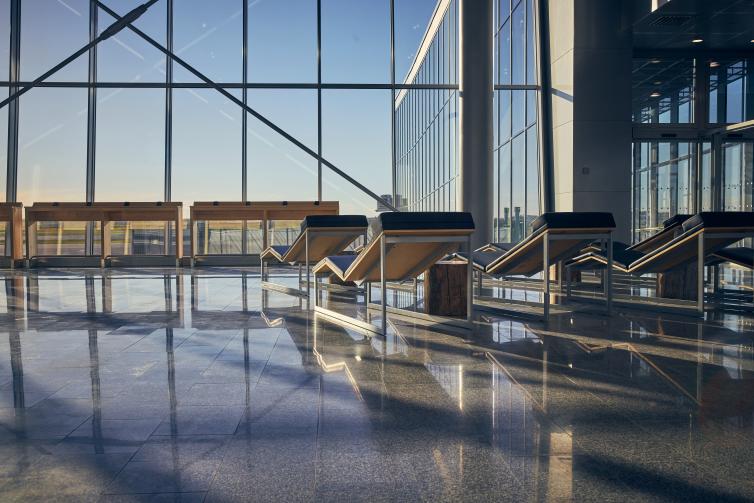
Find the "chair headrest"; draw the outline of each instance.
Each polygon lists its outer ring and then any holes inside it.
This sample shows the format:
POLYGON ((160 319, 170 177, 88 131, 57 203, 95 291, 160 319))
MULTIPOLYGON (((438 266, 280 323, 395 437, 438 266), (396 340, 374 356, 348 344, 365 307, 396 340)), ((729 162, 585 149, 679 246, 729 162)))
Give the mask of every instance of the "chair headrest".
POLYGON ((531 225, 532 232, 545 228, 552 229, 568 229, 615 228, 616 226, 614 218, 612 214, 607 212, 545 212, 534 220, 531 225))
POLYGON ((368 222, 366 217, 362 215, 309 215, 304 218, 301 223, 301 232, 308 228, 336 228, 359 227, 368 228, 368 222))
POLYGON ((692 217, 692 215, 686 214, 677 214, 663 221, 663 228, 667 229, 669 227, 681 224, 685 221, 692 217))
POLYGON ((733 228, 746 227, 754 227, 754 212, 700 212, 688 219, 683 224, 683 232, 699 227, 733 228))
POLYGON ((473 218, 471 213, 465 212, 384 212, 379 215, 378 222, 379 231, 414 230, 475 230, 473 218))

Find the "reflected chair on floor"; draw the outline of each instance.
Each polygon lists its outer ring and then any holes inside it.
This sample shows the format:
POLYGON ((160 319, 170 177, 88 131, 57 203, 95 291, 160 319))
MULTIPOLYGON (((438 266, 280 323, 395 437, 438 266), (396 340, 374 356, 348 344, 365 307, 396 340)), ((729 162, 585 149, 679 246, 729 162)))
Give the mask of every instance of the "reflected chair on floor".
POLYGON ((364 215, 311 215, 304 218, 301 224, 301 232, 294 242, 288 246, 268 246, 260 255, 261 267, 262 287, 275 290, 294 295, 308 296, 310 289, 310 265, 328 256, 342 253, 359 238, 363 237, 365 242, 367 238, 368 222, 364 215), (299 265, 298 283, 296 288, 291 288, 287 286, 269 281, 269 262, 284 264, 299 265), (302 267, 306 270, 306 278, 304 283, 302 276, 302 267))
POLYGON ((730 246, 746 238, 754 237, 754 212, 701 212, 685 220, 682 224, 681 232, 672 239, 651 250, 644 252, 620 244, 610 250, 614 256, 608 261, 608 256, 601 251, 589 250, 575 257, 565 265, 568 271, 614 269, 633 276, 641 276, 648 273, 667 273, 679 270, 692 264, 696 263, 696 310, 701 314, 705 311, 704 294, 704 267, 712 260, 719 260, 719 254, 726 254, 730 246))
POLYGON ((392 212, 379 214, 377 235, 358 255, 342 256, 328 256, 314 266, 315 296, 315 312, 325 315, 332 319, 381 335, 386 335, 388 313, 400 317, 423 320, 435 324, 464 329, 471 329, 473 307, 472 298, 472 280, 471 269, 467 270, 466 288, 467 292, 466 319, 430 315, 387 305, 387 282, 398 282, 415 279, 448 255, 459 251, 465 243, 466 250, 470 250, 471 236, 475 228, 471 214, 463 212, 392 212), (320 294, 321 287, 320 280, 326 277, 333 278, 343 282, 353 282, 366 287, 365 298, 367 316, 364 321, 324 307, 321 303, 320 294), (379 305, 371 303, 371 283, 380 283, 381 300, 379 305), (369 309, 381 311, 381 326, 369 323, 369 309))
MULTIPOLYGON (((599 250, 604 250, 608 261, 612 262, 612 233, 615 228, 615 222, 612 214, 599 212, 549 212, 540 216, 532 222, 530 235, 524 240, 516 244, 500 243, 491 243, 476 250, 473 254, 472 262, 479 278, 479 300, 490 304, 490 308, 497 310, 503 304, 514 302, 482 295, 482 277, 487 276, 498 278, 517 275, 530 277, 542 272, 543 310, 543 319, 549 319, 550 305, 550 266, 561 264, 579 254, 587 245, 596 246, 595 242, 600 243, 599 250)), ((604 283, 607 313, 610 314, 612 297, 612 275, 607 273, 604 283)), ((457 254, 458 258, 468 260, 466 254, 457 254)))

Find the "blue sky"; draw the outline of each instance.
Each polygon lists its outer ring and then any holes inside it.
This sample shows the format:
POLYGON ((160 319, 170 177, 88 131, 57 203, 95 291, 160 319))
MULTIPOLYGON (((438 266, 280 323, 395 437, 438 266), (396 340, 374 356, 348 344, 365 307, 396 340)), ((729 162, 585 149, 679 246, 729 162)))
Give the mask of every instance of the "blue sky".
MULTIPOLYGON (((164 162, 164 91, 151 89, 100 89, 98 98, 96 199, 101 200, 162 199, 164 162)), ((47 200, 84 200, 87 91, 80 89, 46 89, 31 90, 21 101, 19 199, 25 203, 47 200)), ((213 90, 175 90, 174 94, 173 199, 185 201, 239 199, 241 194, 241 110, 213 90)), ((377 193, 390 193, 390 91, 378 90, 330 90, 323 92, 323 154, 377 193)), ((389 0, 322 0, 322 49, 323 81, 333 83, 388 83, 390 79, 389 0)), ((249 82, 316 83, 316 0, 250 0, 249 5, 249 82)), ((215 81, 240 83, 242 76, 242 0, 174 0, 174 50, 215 81)), ((88 41, 88 0, 24 0, 22 16, 22 79, 32 79, 88 41)), ((248 134, 250 199, 316 199, 316 162, 250 117, 248 134)), ((98 46, 98 76, 101 81, 159 82, 164 80, 165 57, 127 30, 98 46)), ((316 90, 253 90, 249 92, 249 103, 313 149, 317 144, 316 90)), ((396 0, 396 80, 403 80, 435 6, 435 0, 396 0)), ((324 198, 342 200, 344 211, 369 212, 376 205, 326 168, 323 184, 324 198)), ((136 23, 141 29, 160 42, 165 40, 165 2, 160 1, 136 23)), ((52 79, 59 81, 85 81, 87 73, 87 57, 81 57, 52 79)), ((0 68, 8 68, 7 23, 0 28, 0 68)), ((105 0, 112 9, 124 14, 143 0, 105 0)), ((195 77, 176 67, 175 82, 195 82, 195 77)), ((6 138, 6 110, 0 111, 0 138, 6 138)), ((101 30, 113 20, 100 11, 101 30)), ((0 0, 0 9, 7 13, 10 0, 0 0)), ((0 160, 5 164, 6 144, 0 146, 0 160)))

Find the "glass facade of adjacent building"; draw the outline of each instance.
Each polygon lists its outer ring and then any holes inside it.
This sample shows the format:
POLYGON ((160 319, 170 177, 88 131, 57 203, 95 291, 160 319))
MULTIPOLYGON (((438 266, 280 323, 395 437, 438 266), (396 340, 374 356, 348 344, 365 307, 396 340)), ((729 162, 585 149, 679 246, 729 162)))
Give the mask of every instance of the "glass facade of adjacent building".
POLYGON ((447 85, 456 87, 445 89, 418 89, 401 91, 397 96, 395 111, 396 133, 396 167, 395 190, 399 209, 414 211, 451 211, 456 209, 458 182, 458 89, 458 1, 440 1, 435 12, 435 23, 431 24, 426 34, 423 46, 409 71, 405 83, 420 85, 447 85))
POLYGON ((494 193, 493 240, 499 242, 518 242, 527 235, 531 221, 541 213, 541 181, 538 138, 538 111, 537 44, 534 0, 500 0, 496 5, 494 45, 495 61, 494 126, 494 166, 495 182, 494 193))
MULTIPOLYGON (((492 103, 494 130, 494 192, 493 235, 487 238, 502 242, 517 242, 527 235, 528 224, 541 213, 541 177, 538 136, 538 84, 536 59, 537 45, 534 0, 507 0, 494 3, 494 98, 492 103)), ((401 198, 403 208, 414 210, 455 210, 458 187, 458 93, 454 90, 414 90, 399 94, 396 106, 397 134, 396 192, 401 198)), ((457 9, 456 2, 447 2, 448 6, 442 22, 423 57, 416 64, 416 71, 406 82, 421 84, 457 83, 457 9)))

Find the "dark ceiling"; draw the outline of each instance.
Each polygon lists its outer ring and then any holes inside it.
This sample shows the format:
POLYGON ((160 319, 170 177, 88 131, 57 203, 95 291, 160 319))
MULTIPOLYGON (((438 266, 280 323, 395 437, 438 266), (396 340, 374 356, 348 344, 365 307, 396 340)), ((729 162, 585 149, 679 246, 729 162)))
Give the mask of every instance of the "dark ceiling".
POLYGON ((647 0, 636 1, 636 6, 633 23, 634 49, 690 49, 754 51, 754 0, 671 0, 651 13, 651 2, 647 0), (703 39, 703 43, 695 44, 690 41, 697 36, 703 39))

